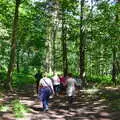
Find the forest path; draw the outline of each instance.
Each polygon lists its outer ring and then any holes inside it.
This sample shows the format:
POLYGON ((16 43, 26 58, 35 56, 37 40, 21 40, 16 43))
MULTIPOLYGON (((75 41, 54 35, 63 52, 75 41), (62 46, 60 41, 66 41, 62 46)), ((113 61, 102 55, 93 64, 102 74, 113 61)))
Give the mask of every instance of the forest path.
POLYGON ((38 102, 37 97, 34 93, 35 87, 34 89, 33 85, 28 85, 21 89, 21 91, 17 92, 17 97, 16 94, 7 93, 7 97, 6 95, 3 100, 0 100, 6 104, 9 104, 11 100, 16 99, 16 98, 20 100, 20 102, 24 104, 28 107, 29 111, 29 112, 25 114, 24 118, 15 118, 12 112, 12 110, 10 111, 4 112, 0 112, 0 120, 120 120, 120 110, 112 110, 110 106, 111 104, 110 105, 111 102, 106 101, 105 96, 109 95, 110 96, 109 99, 111 101, 116 99, 120 99, 120 90, 118 89, 107 89, 101 90, 97 92, 94 94, 89 94, 82 91, 80 92, 79 90, 77 93, 77 97, 76 95, 75 100, 71 108, 68 111, 67 102, 67 97, 62 95, 50 99, 49 108, 50 109, 46 112, 43 112, 41 109, 39 101, 38 102), (111 93, 111 97, 110 95, 111 93))

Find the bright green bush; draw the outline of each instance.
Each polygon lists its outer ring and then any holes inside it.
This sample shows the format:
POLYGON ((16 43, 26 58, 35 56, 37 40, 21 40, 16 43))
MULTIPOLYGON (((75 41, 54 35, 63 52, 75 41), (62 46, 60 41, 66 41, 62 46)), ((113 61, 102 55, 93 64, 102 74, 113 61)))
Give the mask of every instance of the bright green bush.
POLYGON ((99 76, 94 75, 90 76, 87 76, 87 82, 91 82, 101 84, 112 84, 111 76, 99 76))

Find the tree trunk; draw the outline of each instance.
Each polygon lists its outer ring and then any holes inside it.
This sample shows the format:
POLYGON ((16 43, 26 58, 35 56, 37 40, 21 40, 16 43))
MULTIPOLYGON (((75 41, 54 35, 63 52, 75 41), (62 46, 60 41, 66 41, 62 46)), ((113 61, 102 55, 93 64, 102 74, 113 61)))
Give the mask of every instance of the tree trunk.
MULTIPOLYGON (((116 64, 117 58, 116 60, 117 50, 115 46, 117 46, 113 43, 112 51, 113 55, 113 59, 112 68, 112 80, 115 85, 117 84, 116 78, 117 72, 116 68, 116 64)), ((115 20, 115 24, 117 28, 118 25, 119 17, 117 11, 116 10, 115 20)), ((116 32, 114 37, 117 39, 118 39, 118 36, 116 32)), ((116 3, 117 4, 119 4, 119 0, 117 0, 116 3)))
MULTIPOLYGON (((92 42, 93 40, 93 32, 92 25, 93 13, 92 14, 93 10, 93 0, 91 0, 91 7, 90 12, 91 24, 90 29, 91 27, 91 37, 90 38, 92 42)), ((89 72, 91 78, 92 74, 92 65, 91 67, 92 61, 92 54, 90 52, 90 67, 91 65, 90 70, 90 74, 89 72)))
POLYGON ((20 70, 19 64, 20 56, 19 58, 20 51, 19 44, 17 47, 17 62, 16 60, 17 67, 17 71, 19 74, 20 70))
POLYGON ((60 1, 56 0, 54 2, 53 9, 54 7, 54 15, 52 16, 53 18, 52 17, 53 21, 53 28, 52 32, 53 30, 52 35, 53 45, 52 43, 53 47, 52 45, 53 48, 52 51, 53 57, 52 55, 53 59, 53 63, 52 61, 53 67, 52 65, 53 73, 56 71, 56 41, 57 33, 59 22, 59 2, 60 1))
POLYGON ((49 59, 48 63, 49 67, 49 73, 52 74, 53 73, 52 68, 52 31, 50 32, 49 43, 49 59))
POLYGON ((13 27, 12 35, 11 44, 10 59, 8 67, 7 79, 7 83, 10 90, 13 91, 11 83, 12 81, 12 73, 15 65, 13 64, 15 64, 15 60, 16 48, 16 37, 17 31, 18 27, 17 29, 18 25, 18 16, 19 10, 20 0, 16 0, 15 12, 14 16, 13 27))
POLYGON ((81 6, 80 10, 81 14, 80 19, 80 45, 79 49, 80 55, 80 65, 79 63, 80 71, 80 78, 83 82, 83 88, 85 85, 85 41, 84 37, 83 24, 83 10, 84 4, 84 0, 81 0, 81 6))
POLYGON ((48 73, 52 73, 52 29, 49 25, 48 28, 48 38, 46 42, 46 48, 47 46, 46 53, 46 70, 48 73))
POLYGON ((120 61, 116 61, 116 62, 117 74, 119 74, 120 72, 120 61))
POLYGON ((55 72, 56 66, 56 56, 55 58, 56 53, 56 49, 55 44, 57 31, 57 25, 55 25, 53 29, 53 72, 55 72))
POLYGON ((66 76, 68 71, 68 67, 67 56, 67 51, 66 38, 66 29, 65 22, 64 13, 64 9, 62 6, 62 37, 61 35, 62 39, 61 37, 62 43, 62 47, 63 55, 62 53, 63 57, 63 72, 64 76, 66 76))
POLYGON ((115 46, 112 51, 113 53, 113 57, 112 70, 112 80, 115 85, 116 85, 116 70, 115 65, 116 57, 116 53, 115 46))

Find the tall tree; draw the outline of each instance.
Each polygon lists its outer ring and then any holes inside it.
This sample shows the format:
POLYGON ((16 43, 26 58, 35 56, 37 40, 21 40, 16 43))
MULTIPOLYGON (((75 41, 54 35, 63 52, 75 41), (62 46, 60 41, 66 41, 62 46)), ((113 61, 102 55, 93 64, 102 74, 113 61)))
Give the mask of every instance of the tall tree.
POLYGON ((63 55, 62 53, 63 57, 63 72, 64 76, 66 76, 68 71, 67 72, 68 68, 67 57, 67 50, 66 37, 66 31, 65 18, 65 6, 63 0, 62 3, 61 7, 62 11, 61 9, 62 15, 62 35, 61 33, 62 37, 61 35, 62 45, 62 49, 63 55))
MULTIPOLYGON (((117 60, 117 53, 116 46, 113 41, 112 50, 112 56, 113 54, 112 59, 112 80, 115 85, 117 84, 116 78, 117 72, 116 64, 117 60)), ((115 15, 115 27, 119 26, 118 25, 119 17, 117 10, 116 10, 115 15)), ((115 40, 120 38, 118 37, 117 36, 117 32, 113 34, 116 34, 114 36, 115 40)), ((119 0, 117 0, 116 3, 116 9, 117 9, 117 4, 119 4, 119 0)))
POLYGON ((79 65, 80 69, 80 77, 83 82, 83 87, 85 85, 85 81, 84 77, 85 71, 85 42, 84 35, 84 31, 83 27, 84 29, 83 24, 83 19, 84 13, 83 15, 84 11, 84 6, 85 0, 81 0, 81 4, 80 11, 81 15, 80 13, 80 44, 79 49, 80 57, 80 61, 79 65))
POLYGON ((8 67, 7 80, 8 85, 10 90, 12 91, 13 90, 12 87, 11 83, 12 79, 12 74, 15 63, 16 48, 16 37, 18 26, 18 20, 19 8, 21 0, 16 0, 15 10, 13 24, 13 28, 11 42, 11 48, 10 55, 10 59, 8 67))

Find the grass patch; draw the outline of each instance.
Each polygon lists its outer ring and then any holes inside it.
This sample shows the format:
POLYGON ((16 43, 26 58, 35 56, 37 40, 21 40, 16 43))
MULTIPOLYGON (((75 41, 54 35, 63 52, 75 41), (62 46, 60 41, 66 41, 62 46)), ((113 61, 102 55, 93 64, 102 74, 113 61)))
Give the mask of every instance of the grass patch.
POLYGON ((12 103, 13 108, 13 112, 15 116, 15 117, 20 118, 24 117, 24 114, 28 112, 28 110, 26 106, 22 104, 21 104, 19 100, 13 100, 12 103))
POLYGON ((7 105, 1 105, 0 107, 0 111, 3 112, 5 112, 9 110, 9 106, 7 105))

